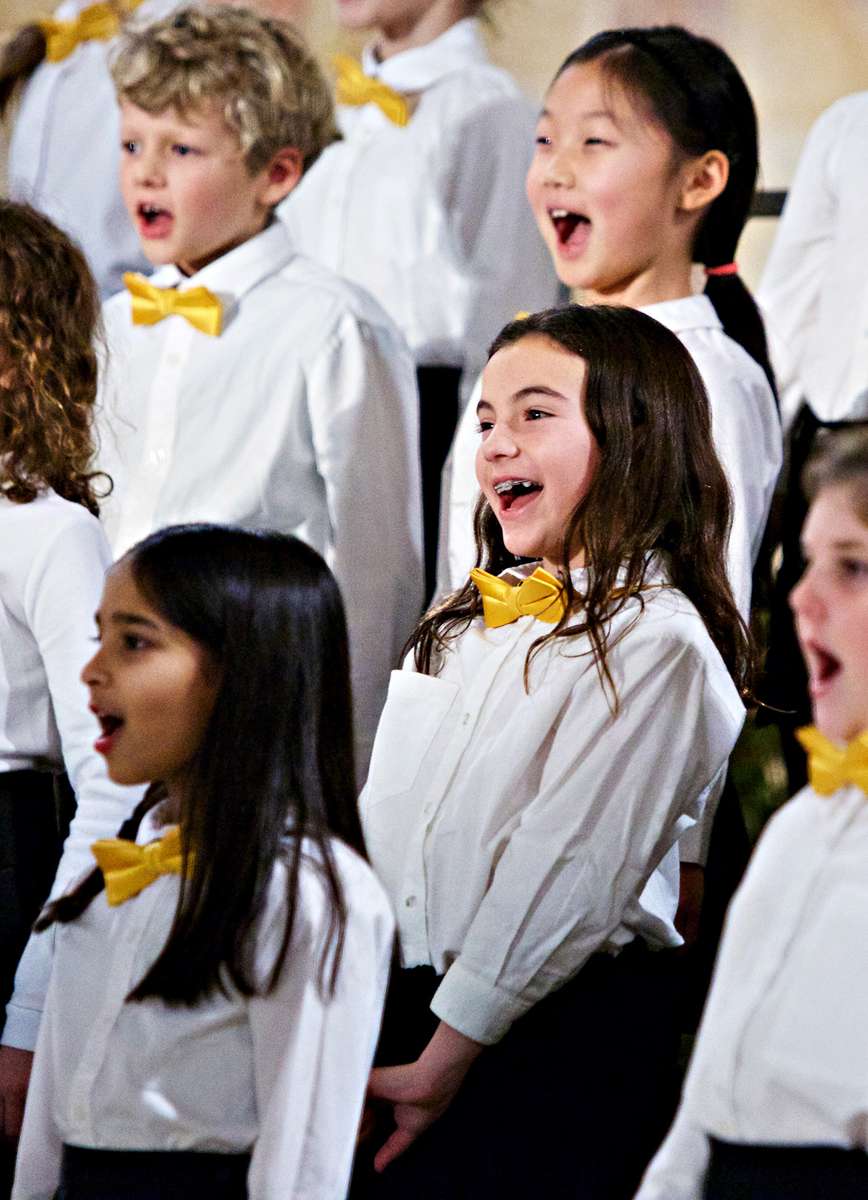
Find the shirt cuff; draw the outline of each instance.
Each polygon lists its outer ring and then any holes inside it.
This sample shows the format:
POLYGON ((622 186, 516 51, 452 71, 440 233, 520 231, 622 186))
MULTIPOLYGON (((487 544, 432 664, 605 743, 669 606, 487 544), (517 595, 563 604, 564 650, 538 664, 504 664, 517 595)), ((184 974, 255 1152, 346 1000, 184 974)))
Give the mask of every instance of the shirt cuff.
POLYGON ((430 1007, 436 1016, 469 1038, 484 1045, 495 1044, 507 1033, 512 1024, 532 1007, 532 1002, 513 995, 473 974, 458 960, 450 967, 434 995, 430 1007))
POLYGON ((0 1040, 0 1044, 17 1049, 31 1051, 35 1049, 42 1013, 36 1010, 23 1008, 11 1003, 6 1008, 6 1020, 0 1040))

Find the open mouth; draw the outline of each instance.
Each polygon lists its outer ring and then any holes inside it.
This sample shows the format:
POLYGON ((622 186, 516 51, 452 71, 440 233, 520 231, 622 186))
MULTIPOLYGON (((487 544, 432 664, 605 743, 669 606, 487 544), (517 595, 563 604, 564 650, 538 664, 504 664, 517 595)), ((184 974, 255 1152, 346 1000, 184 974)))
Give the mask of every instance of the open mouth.
POLYGON ((843 665, 840 660, 826 649, 815 642, 805 643, 805 655, 809 672, 809 689, 812 696, 819 696, 823 694, 843 670, 843 665))
POLYGON ((117 715, 93 708, 101 729, 101 735, 95 740, 94 747, 99 753, 108 754, 111 750, 124 723, 124 719, 117 715))
POLYGON ((149 236, 158 236, 166 234, 171 226, 173 218, 170 211, 151 203, 140 203, 137 208, 137 213, 141 231, 149 236))
POLYGON ((554 226, 560 246, 574 246, 586 237, 590 227, 590 220, 582 214, 559 208, 549 209, 549 216, 554 226))
POLYGON ((499 498, 502 512, 507 512, 515 506, 524 507, 525 505, 521 503, 542 490, 542 485, 535 481, 523 478, 516 478, 499 481, 493 485, 493 489, 499 498))

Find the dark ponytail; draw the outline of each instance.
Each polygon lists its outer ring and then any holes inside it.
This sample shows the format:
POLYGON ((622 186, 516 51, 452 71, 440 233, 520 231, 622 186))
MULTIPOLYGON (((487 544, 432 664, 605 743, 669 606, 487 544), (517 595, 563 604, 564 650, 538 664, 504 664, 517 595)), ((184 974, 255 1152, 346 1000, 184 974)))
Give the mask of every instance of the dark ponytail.
POLYGON ((47 49, 46 37, 40 25, 34 23, 23 26, 0 51, 0 120, 5 116, 12 98, 18 86, 26 82, 36 69, 45 60, 47 49))
MULTIPOLYGON (((698 228, 692 258, 709 269, 731 265, 750 209, 758 172, 758 147, 756 115, 750 94, 735 64, 721 47, 678 26, 615 29, 595 35, 568 57, 557 74, 574 65, 602 59, 605 71, 622 85, 666 129, 678 149, 689 158, 714 149, 726 154, 730 170, 727 186, 710 205, 698 228)), ((714 307, 726 333, 749 353, 764 371, 775 396, 776 390, 762 319, 753 298, 737 272, 708 276, 705 292, 714 307)))

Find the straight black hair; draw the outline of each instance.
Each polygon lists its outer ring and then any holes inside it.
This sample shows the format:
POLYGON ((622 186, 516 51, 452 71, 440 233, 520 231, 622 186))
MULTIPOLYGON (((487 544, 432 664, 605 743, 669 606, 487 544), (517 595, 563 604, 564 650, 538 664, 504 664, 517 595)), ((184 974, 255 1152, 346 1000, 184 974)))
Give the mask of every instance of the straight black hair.
MULTIPOLYGON (((698 228, 692 258, 710 270, 732 263, 749 213, 758 175, 758 139, 755 109, 744 80, 729 55, 717 44, 676 25, 609 30, 595 35, 566 58, 555 78, 572 66, 599 60, 608 77, 623 85, 629 96, 666 130, 681 153, 690 158, 714 149, 723 152, 730 163, 727 186, 710 205, 698 228)), ((728 335, 741 345, 762 368, 776 397, 777 393, 762 318, 752 296, 738 273, 708 276, 705 289, 728 335)))
MULTIPOLYGON (((525 680, 534 655, 546 645, 587 635, 602 683, 616 712, 619 703, 607 665, 611 618, 635 597, 642 607, 649 564, 655 554, 663 559, 667 581, 694 604, 740 692, 749 695, 755 672, 754 645, 734 602, 727 578, 725 556, 731 516, 730 488, 713 446, 708 398, 692 358, 678 338, 652 317, 627 307, 569 305, 508 323, 492 344, 489 357, 529 336, 544 337, 585 362, 587 369, 583 400, 585 418, 599 448, 599 462, 587 492, 579 501, 563 532, 560 571, 565 589, 566 611, 558 625, 535 641, 528 652, 525 680), (570 575, 570 562, 580 547, 588 569, 587 591, 577 596, 570 575)), ((483 609, 477 589, 470 582, 425 616, 409 642, 418 671, 435 674, 449 642, 462 634, 483 609)), ((498 574, 517 562, 504 545, 500 523, 483 495, 475 511, 477 565, 498 574)))
MULTIPOLYGON (((297 538, 211 525, 186 525, 161 530, 139 543, 123 558, 144 597, 164 619, 188 635, 205 650, 221 676, 218 694, 200 746, 196 750, 180 817, 186 863, 173 925, 161 954, 131 993, 132 1000, 156 995, 170 1002, 191 1004, 231 982, 243 995, 255 993, 253 931, 263 911, 275 861, 281 855, 288 867, 288 911, 281 947, 264 991, 274 988, 291 940, 306 838, 319 865, 328 899, 329 922, 320 963, 320 986, 331 993, 339 966, 347 911, 330 841, 335 836, 364 856, 354 777, 348 645, 342 601, 334 577, 318 554, 297 538)), ((101 887, 96 870, 75 891, 47 906, 36 928, 74 919, 101 887)), ((156 786, 150 804, 161 799, 156 786)))

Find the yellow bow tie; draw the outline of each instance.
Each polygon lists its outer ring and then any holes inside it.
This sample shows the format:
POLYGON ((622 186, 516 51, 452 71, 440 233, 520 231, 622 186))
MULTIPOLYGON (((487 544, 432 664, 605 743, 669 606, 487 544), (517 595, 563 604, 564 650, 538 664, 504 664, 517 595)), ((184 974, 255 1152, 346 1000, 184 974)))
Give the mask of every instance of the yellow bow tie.
POLYGON ((173 827, 159 840, 141 846, 129 840, 115 838, 99 840, 92 845, 91 850, 105 878, 107 899, 110 905, 118 905, 142 891, 161 875, 174 873, 180 875, 183 865, 179 827, 173 827))
POLYGON ((182 316, 197 329, 210 336, 219 336, 222 326, 222 306, 219 298, 203 286, 182 291, 172 288, 163 289, 153 285, 142 275, 135 273, 126 273, 123 277, 125 285, 132 296, 132 319, 134 324, 153 324, 170 315, 182 316))
POLYGON ((822 795, 830 795, 846 785, 854 784, 868 796, 868 730, 855 738, 843 749, 826 738, 815 726, 801 728, 797 733, 798 739, 808 753, 810 782, 815 791, 822 795))
MULTIPOLYGON (((67 21, 48 19, 38 22, 46 40, 46 59, 51 62, 57 62, 66 58, 80 43, 92 40, 104 40, 114 37, 120 30, 120 16, 116 7, 108 3, 96 3, 84 9, 77 18, 67 21)), ((141 0, 126 4, 127 12, 136 9, 141 0)))
POLYGON ((474 568, 469 576, 482 596, 484 619, 487 626, 496 628, 513 622, 522 616, 532 616, 545 623, 556 624, 565 612, 562 584, 543 568, 538 568, 519 585, 512 585, 503 579, 478 568, 474 568))
POLYGON ((347 55, 339 54, 333 56, 333 62, 338 72, 336 96, 339 103, 350 106, 359 106, 371 103, 377 105, 387 118, 398 126, 406 126, 410 118, 410 110, 406 98, 398 92, 379 81, 365 74, 359 63, 347 55))

